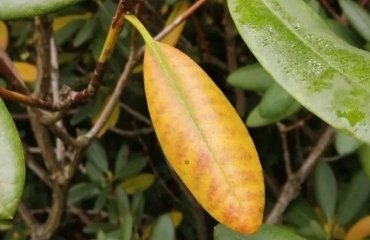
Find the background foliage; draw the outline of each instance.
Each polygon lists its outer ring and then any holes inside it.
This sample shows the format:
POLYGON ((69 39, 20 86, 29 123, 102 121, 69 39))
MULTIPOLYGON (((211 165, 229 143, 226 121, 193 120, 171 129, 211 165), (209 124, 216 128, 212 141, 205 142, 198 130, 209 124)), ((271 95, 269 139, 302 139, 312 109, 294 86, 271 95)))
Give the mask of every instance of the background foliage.
MULTIPOLYGON (((278 224, 282 227, 263 226, 266 236, 281 236, 285 239, 357 239, 356 236, 369 237, 369 227, 370 200, 370 147, 340 131, 334 130, 301 105, 282 89, 260 65, 239 36, 229 15, 225 0, 209 0, 181 26, 164 40, 177 46, 201 65, 234 105, 248 127, 257 148, 264 170, 266 185, 266 221, 270 224, 278 224), (309 176, 301 183, 296 184, 295 177, 302 176, 302 169, 313 154, 318 161, 314 168, 305 172, 309 176), (287 209, 275 205, 286 185, 292 189, 295 199, 285 201, 287 209)), ((76 174, 70 182, 66 206, 61 206, 64 214, 51 239, 201 239, 263 239, 237 235, 220 224, 212 231, 217 223, 202 210, 167 164, 155 137, 148 114, 143 87, 141 61, 135 67, 110 118, 84 153, 76 174)), ((80 90, 87 85, 97 62, 118 2, 111 0, 80 3, 48 15, 52 22, 57 52, 59 83, 80 90)), ((37 221, 42 222, 46 220, 53 202, 53 192, 42 179, 34 166, 45 168, 35 134, 30 121, 30 114, 24 106, 13 102, 6 103, 15 120, 24 144, 28 166, 23 202, 37 221)), ((67 111, 62 121, 70 135, 76 135, 86 132, 93 126, 112 93, 132 50, 130 46, 133 32, 130 25, 125 25, 114 53, 106 68, 99 92, 87 103, 67 111)), ((308 0, 304 2, 317 12, 338 36, 357 48, 369 50, 370 15, 368 1, 326 1, 308 0)), ((37 88, 36 78, 41 68, 37 53, 38 33, 32 18, 0 22, 0 45, 7 52, 24 81, 31 90, 37 88)), ((155 35, 191 4, 181 0, 142 1, 139 16, 147 28, 155 35)), ((13 221, 1 222, 1 239, 26 239, 30 237, 32 227, 19 213, 13 221)), ((62 147, 54 136, 51 141, 59 161, 67 161, 72 154, 71 149, 62 147)), ((142 46, 142 40, 138 36, 134 41, 137 46, 142 46)), ((7 85, 5 79, 0 79, 1 86, 7 85)))

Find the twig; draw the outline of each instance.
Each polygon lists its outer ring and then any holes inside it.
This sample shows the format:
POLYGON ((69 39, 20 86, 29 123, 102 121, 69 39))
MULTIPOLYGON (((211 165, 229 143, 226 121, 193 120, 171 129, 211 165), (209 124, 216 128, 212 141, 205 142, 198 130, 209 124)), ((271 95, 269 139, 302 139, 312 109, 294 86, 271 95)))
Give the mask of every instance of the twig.
POLYGON ((27 165, 42 181, 47 185, 51 187, 51 180, 48 174, 44 169, 40 167, 38 163, 36 162, 31 153, 26 152, 27 165))
POLYGON ((275 205, 270 213, 266 219, 266 223, 272 224, 276 224, 280 219, 283 213, 291 201, 296 197, 303 182, 311 172, 314 166, 319 158, 324 152, 327 147, 331 144, 335 130, 331 127, 327 127, 310 153, 300 168, 291 178, 287 180, 283 187, 279 197, 275 205))
POLYGON ((134 117, 142 122, 147 124, 148 125, 152 125, 151 122, 151 120, 139 112, 133 109, 129 106, 127 104, 121 103, 120 102, 120 107, 126 111, 131 115, 134 116, 134 117))
POLYGON ((109 130, 119 135, 127 137, 133 137, 139 135, 145 134, 149 134, 154 132, 154 129, 152 127, 149 127, 140 129, 132 130, 125 130, 117 128, 110 128, 109 130))
POLYGON ((285 165, 285 169, 287 176, 287 177, 289 180, 292 176, 293 172, 291 167, 291 163, 290 154, 288 143, 286 133, 286 126, 281 123, 277 123, 277 125, 280 135, 282 141, 283 151, 283 156, 285 165))
POLYGON ((173 30, 173 29, 184 21, 191 15, 201 6, 208 0, 199 0, 196 2, 191 6, 183 13, 179 16, 170 24, 161 31, 155 38, 156 40, 160 40, 161 39, 173 30))

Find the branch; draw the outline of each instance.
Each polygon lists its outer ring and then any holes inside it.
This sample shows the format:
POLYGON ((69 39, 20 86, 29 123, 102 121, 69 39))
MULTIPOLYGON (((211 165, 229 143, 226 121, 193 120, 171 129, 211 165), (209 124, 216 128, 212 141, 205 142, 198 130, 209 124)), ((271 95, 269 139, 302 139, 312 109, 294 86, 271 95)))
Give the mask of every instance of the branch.
POLYGON ((269 214, 266 219, 266 223, 272 224, 276 224, 280 219, 285 210, 289 204, 297 195, 302 184, 307 177, 312 171, 316 163, 319 158, 324 152, 327 147, 332 143, 334 133, 334 129, 328 126, 306 159, 301 167, 284 185, 281 192, 277 202, 269 214))

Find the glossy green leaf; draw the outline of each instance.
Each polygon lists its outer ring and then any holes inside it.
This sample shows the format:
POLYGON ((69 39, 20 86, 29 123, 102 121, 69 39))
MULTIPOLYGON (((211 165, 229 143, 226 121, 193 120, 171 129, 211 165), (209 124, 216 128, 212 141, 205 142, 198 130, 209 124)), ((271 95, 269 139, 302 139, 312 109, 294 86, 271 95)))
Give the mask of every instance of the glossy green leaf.
POLYGON ((274 84, 268 88, 261 101, 259 107, 260 115, 265 118, 275 118, 284 114, 285 114, 295 101, 281 86, 275 83, 276 84, 274 84))
POLYGON ((260 115, 260 105, 257 105, 248 116, 246 120, 246 125, 249 127, 260 127, 275 123, 289 117, 300 110, 301 109, 301 105, 297 102, 293 102, 293 103, 285 112, 278 116, 276 116, 272 118, 266 118, 260 115))
POLYGON ((347 17, 349 20, 351 24, 357 31, 365 40, 370 41, 370 16, 368 12, 364 9, 357 3, 351 0, 339 0, 339 3, 344 13, 347 17))
POLYGON ((154 225, 153 229, 149 238, 149 240, 175 240, 175 228, 172 221, 167 213, 163 215, 161 215, 156 221, 154 225))
POLYGON ((337 221, 343 226, 345 226, 353 220, 364 206, 365 204, 369 203, 370 195, 370 181, 367 177, 363 171, 359 171, 352 179, 348 188, 340 199, 338 207, 337 216, 337 221))
POLYGON ((38 15, 42 15, 56 11, 64 8, 78 3, 85 0, 47 0, 49 1, 41 0, 2 0, 0 10, 0 19, 16 19, 36 16, 38 15))
POLYGON ((264 91, 271 86, 275 82, 271 76, 260 64, 256 63, 242 67, 236 70, 229 75, 227 79, 228 84, 234 87, 240 88, 244 90, 259 91, 264 91))
POLYGON ((328 220, 332 220, 333 219, 336 206, 337 198, 337 184, 335 176, 332 170, 328 164, 322 161, 320 161, 317 165, 314 172, 315 180, 315 188, 316 198, 321 208, 324 212, 328 220))
POLYGON ((0 220, 12 219, 22 195, 25 179, 25 164, 22 144, 18 132, 9 112, 1 99, 0 100, 0 155, 1 153, 0 162, 0 220))
POLYGON ((368 145, 363 145, 358 151, 358 153, 363 170, 366 174, 367 175, 369 180, 370 180, 370 146, 368 145))
POLYGON ((284 88, 301 104, 334 127, 345 130, 361 140, 370 143, 370 105, 368 100, 370 96, 370 79, 369 75, 370 63, 370 54, 362 50, 356 49, 337 37, 316 13, 301 0, 228 0, 230 12, 242 37, 261 64, 274 78, 284 88))
POLYGON ((292 232, 287 230, 282 227, 264 224, 261 227, 255 234, 249 235, 243 235, 235 232, 223 225, 220 224, 215 227, 214 232, 214 240, 305 240, 301 237, 292 232))
POLYGON ((340 131, 337 131, 335 137, 335 147, 337 151, 340 155, 350 154, 356 151, 363 143, 360 141, 340 131))

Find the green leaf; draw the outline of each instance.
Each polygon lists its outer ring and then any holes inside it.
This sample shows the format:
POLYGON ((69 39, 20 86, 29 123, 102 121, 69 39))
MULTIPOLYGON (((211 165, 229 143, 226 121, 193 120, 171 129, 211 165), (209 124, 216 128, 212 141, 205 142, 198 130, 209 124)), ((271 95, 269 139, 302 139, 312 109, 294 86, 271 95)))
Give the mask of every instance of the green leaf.
POLYGON ((1 155, 0 160, 0 220, 12 219, 22 195, 25 179, 25 163, 22 143, 15 125, 10 114, 0 97, 0 151, 1 155))
POLYGON ((68 204, 72 204, 91 198, 94 196, 98 195, 100 193, 100 189, 99 189, 97 184, 95 183, 86 182, 82 182, 72 186, 69 190, 68 195, 68 204))
POLYGON ((105 231, 99 230, 97 234, 97 238, 96 236, 97 240, 107 240, 107 238, 104 232, 105 231))
POLYGON ((335 147, 337 151, 340 155, 343 155, 350 154, 356 151, 363 143, 360 141, 340 131, 338 131, 336 132, 335 141, 335 147))
POLYGON ((370 99, 370 82, 369 78, 370 60, 370 53, 354 48, 336 36, 312 9, 301 0, 228 0, 229 9, 240 34, 262 66, 273 76, 276 81, 304 106, 325 121, 337 128, 345 130, 361 140, 370 143, 370 109, 368 99, 370 99))
POLYGON ((78 3, 84 0, 52 0, 47 1, 43 0, 2 0, 1 2, 0 15, 0 19, 16 19, 30 17, 47 14, 64 8, 78 3))
POLYGON ((334 214, 336 206, 337 198, 337 184, 335 176, 332 170, 328 164, 322 161, 320 161, 317 165, 314 172, 315 178, 315 190, 316 198, 321 208, 324 212, 328 220, 332 220, 334 218, 334 214))
POLYGON ((370 180, 370 146, 368 145, 363 145, 358 151, 359 158, 362 165, 363 170, 366 174, 369 180, 370 180))
POLYGON ((365 204, 369 203, 370 193, 370 181, 367 177, 363 171, 359 171, 352 179, 348 188, 340 199, 338 207, 337 216, 337 220, 340 225, 345 226, 353 220, 364 206, 365 204))
POLYGON ((116 173, 116 177, 123 180, 134 176, 144 169, 147 163, 148 159, 147 157, 143 156, 138 156, 131 159, 130 160, 123 168, 119 169, 116 173))
POLYGON ((125 144, 123 145, 122 145, 117 155, 115 162, 115 175, 116 177, 122 172, 128 161, 129 149, 127 145, 125 144))
POLYGON ((339 0, 339 3, 344 13, 347 17, 352 25, 357 31, 365 40, 370 41, 370 16, 366 10, 364 9, 358 4, 351 0, 339 0))
POLYGON ((90 145, 86 151, 86 153, 85 153, 88 160, 95 164, 102 172, 106 172, 108 169, 108 161, 105 150, 104 149, 100 143, 98 141, 94 140, 95 141, 92 141, 90 145))
POLYGON ((286 211, 284 218, 284 221, 296 227, 304 227, 308 225, 312 221, 316 220, 315 212, 314 211, 312 207, 303 199, 300 199, 295 201, 291 204, 290 205, 286 211))
POLYGON ((274 84, 268 88, 261 101, 259 105, 259 107, 260 115, 265 118, 275 118, 282 115, 286 113, 290 107, 294 104, 295 100, 279 85, 278 84, 274 84))
POLYGON ((83 25, 84 21, 82 20, 77 20, 68 24, 62 28, 58 31, 57 31, 55 35, 56 43, 59 46, 61 46, 69 41, 78 31, 83 25))
POLYGON ((299 103, 295 102, 286 110, 286 112, 280 115, 273 118, 266 118, 260 115, 260 105, 257 105, 251 112, 248 116, 246 120, 246 125, 249 127, 260 127, 275 123, 282 120, 287 118, 299 111, 301 109, 301 105, 299 103))
POLYGON ((235 232, 223 225, 220 224, 215 227, 214 232, 214 239, 217 240, 305 240, 301 237, 292 232, 287 230, 282 227, 264 224, 261 227, 255 234, 251 235, 243 235, 235 232))
POLYGON ((332 19, 327 19, 325 22, 327 23, 329 27, 337 36, 341 38, 348 43, 353 46, 358 47, 362 45, 362 41, 363 41, 360 36, 347 26, 344 26, 336 21, 332 19))
POLYGON ((80 30, 76 36, 73 42, 73 46, 76 47, 78 47, 83 44, 87 41, 93 37, 94 31, 96 27, 97 23, 97 18, 94 17, 94 18, 87 20, 83 27, 80 30))
POLYGON ((123 218, 123 220, 121 224, 120 233, 120 239, 123 240, 131 240, 133 224, 133 218, 131 214, 131 213, 128 212, 123 218))
POLYGON ((175 228, 172 221, 167 213, 159 217, 154 224, 153 229, 149 238, 149 240, 175 240, 175 228))
POLYGON ((130 206, 128 197, 123 190, 119 187, 116 188, 117 207, 117 208, 119 212, 120 216, 126 216, 130 211, 130 206))
POLYGON ((256 63, 242 67, 236 70, 229 75, 227 79, 228 84, 234 87, 240 88, 244 90, 259 91, 264 91, 271 86, 275 82, 271 76, 260 64, 256 63))

